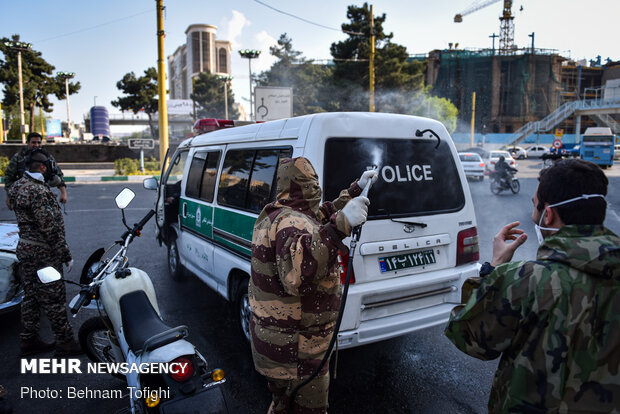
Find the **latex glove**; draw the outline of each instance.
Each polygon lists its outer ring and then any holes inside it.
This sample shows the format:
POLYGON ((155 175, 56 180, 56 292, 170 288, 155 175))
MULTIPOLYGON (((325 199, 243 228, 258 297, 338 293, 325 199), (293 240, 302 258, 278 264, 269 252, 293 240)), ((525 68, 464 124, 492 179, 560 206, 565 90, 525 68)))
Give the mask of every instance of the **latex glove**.
POLYGON ((361 176, 358 181, 358 185, 363 189, 367 184, 369 179, 372 180, 371 183, 374 184, 378 178, 378 173, 376 169, 372 169, 374 170, 369 170, 364 172, 361 176))
POLYGON ((370 202, 368 198, 363 196, 359 196, 349 201, 342 210, 342 212, 350 226, 354 228, 366 222, 367 218, 368 206, 370 202))
POLYGON ((67 269, 67 273, 70 273, 72 269, 74 262, 74 261, 72 258, 71 260, 65 263, 64 263, 67 269))

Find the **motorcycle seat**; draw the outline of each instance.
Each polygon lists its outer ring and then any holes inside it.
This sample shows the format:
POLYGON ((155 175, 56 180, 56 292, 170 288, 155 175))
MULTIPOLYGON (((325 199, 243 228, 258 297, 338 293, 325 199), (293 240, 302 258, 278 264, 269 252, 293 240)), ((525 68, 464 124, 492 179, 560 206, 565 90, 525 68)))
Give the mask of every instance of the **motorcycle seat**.
POLYGON ((128 345, 136 355, 149 350, 166 345, 187 336, 187 328, 183 326, 182 327, 172 328, 163 321, 153 307, 148 297, 142 289, 123 295, 120 300, 120 308, 124 335, 128 345))

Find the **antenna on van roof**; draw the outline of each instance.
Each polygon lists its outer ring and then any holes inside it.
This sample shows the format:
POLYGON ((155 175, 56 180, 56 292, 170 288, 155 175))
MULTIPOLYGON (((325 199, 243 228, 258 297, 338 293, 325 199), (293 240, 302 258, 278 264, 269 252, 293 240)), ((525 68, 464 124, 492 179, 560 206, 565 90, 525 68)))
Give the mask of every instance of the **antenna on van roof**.
POLYGON ((436 146, 435 147, 436 150, 439 146, 441 141, 439 136, 431 129, 427 129, 422 131, 418 129, 417 131, 416 129, 415 136, 418 137, 423 137, 423 134, 427 132, 429 132, 436 137, 438 141, 436 146))

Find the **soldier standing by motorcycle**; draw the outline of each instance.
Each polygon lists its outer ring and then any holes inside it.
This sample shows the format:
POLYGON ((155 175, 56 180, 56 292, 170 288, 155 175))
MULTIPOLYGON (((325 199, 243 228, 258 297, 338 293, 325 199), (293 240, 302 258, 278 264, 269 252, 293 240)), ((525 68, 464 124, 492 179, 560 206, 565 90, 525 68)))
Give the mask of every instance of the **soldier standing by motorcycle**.
POLYGON ((21 356, 44 352, 56 348, 56 356, 80 354, 80 347, 74 339, 73 331, 68 321, 66 310, 66 292, 63 280, 47 284, 41 283, 37 276, 37 270, 50 266, 62 273, 63 262, 70 272, 73 260, 65 239, 64 221, 57 201, 46 182, 49 178, 52 168, 49 156, 42 149, 32 149, 26 160, 27 170, 22 177, 10 187, 8 194, 16 215, 20 236, 16 252, 20 264, 24 287, 24 296, 22 304, 22 331, 20 335, 21 356), (40 311, 41 307, 46 312, 56 339, 56 343, 46 343, 38 336, 40 311))

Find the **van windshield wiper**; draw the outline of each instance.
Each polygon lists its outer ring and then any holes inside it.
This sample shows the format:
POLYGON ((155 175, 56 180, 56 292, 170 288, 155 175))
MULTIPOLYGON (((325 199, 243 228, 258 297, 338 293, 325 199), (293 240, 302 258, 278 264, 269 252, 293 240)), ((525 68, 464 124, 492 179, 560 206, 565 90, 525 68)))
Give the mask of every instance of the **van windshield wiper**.
POLYGON ((407 224, 421 227, 422 228, 426 228, 428 225, 425 223, 418 222, 402 219, 398 219, 392 218, 390 212, 386 209, 379 209, 378 212, 383 212, 386 214, 387 218, 391 220, 393 222, 395 222, 403 224, 407 224))
POLYGON ((410 221, 406 220, 396 219, 391 218, 390 220, 393 222, 412 225, 421 227, 422 228, 426 228, 428 225, 425 223, 410 221))

